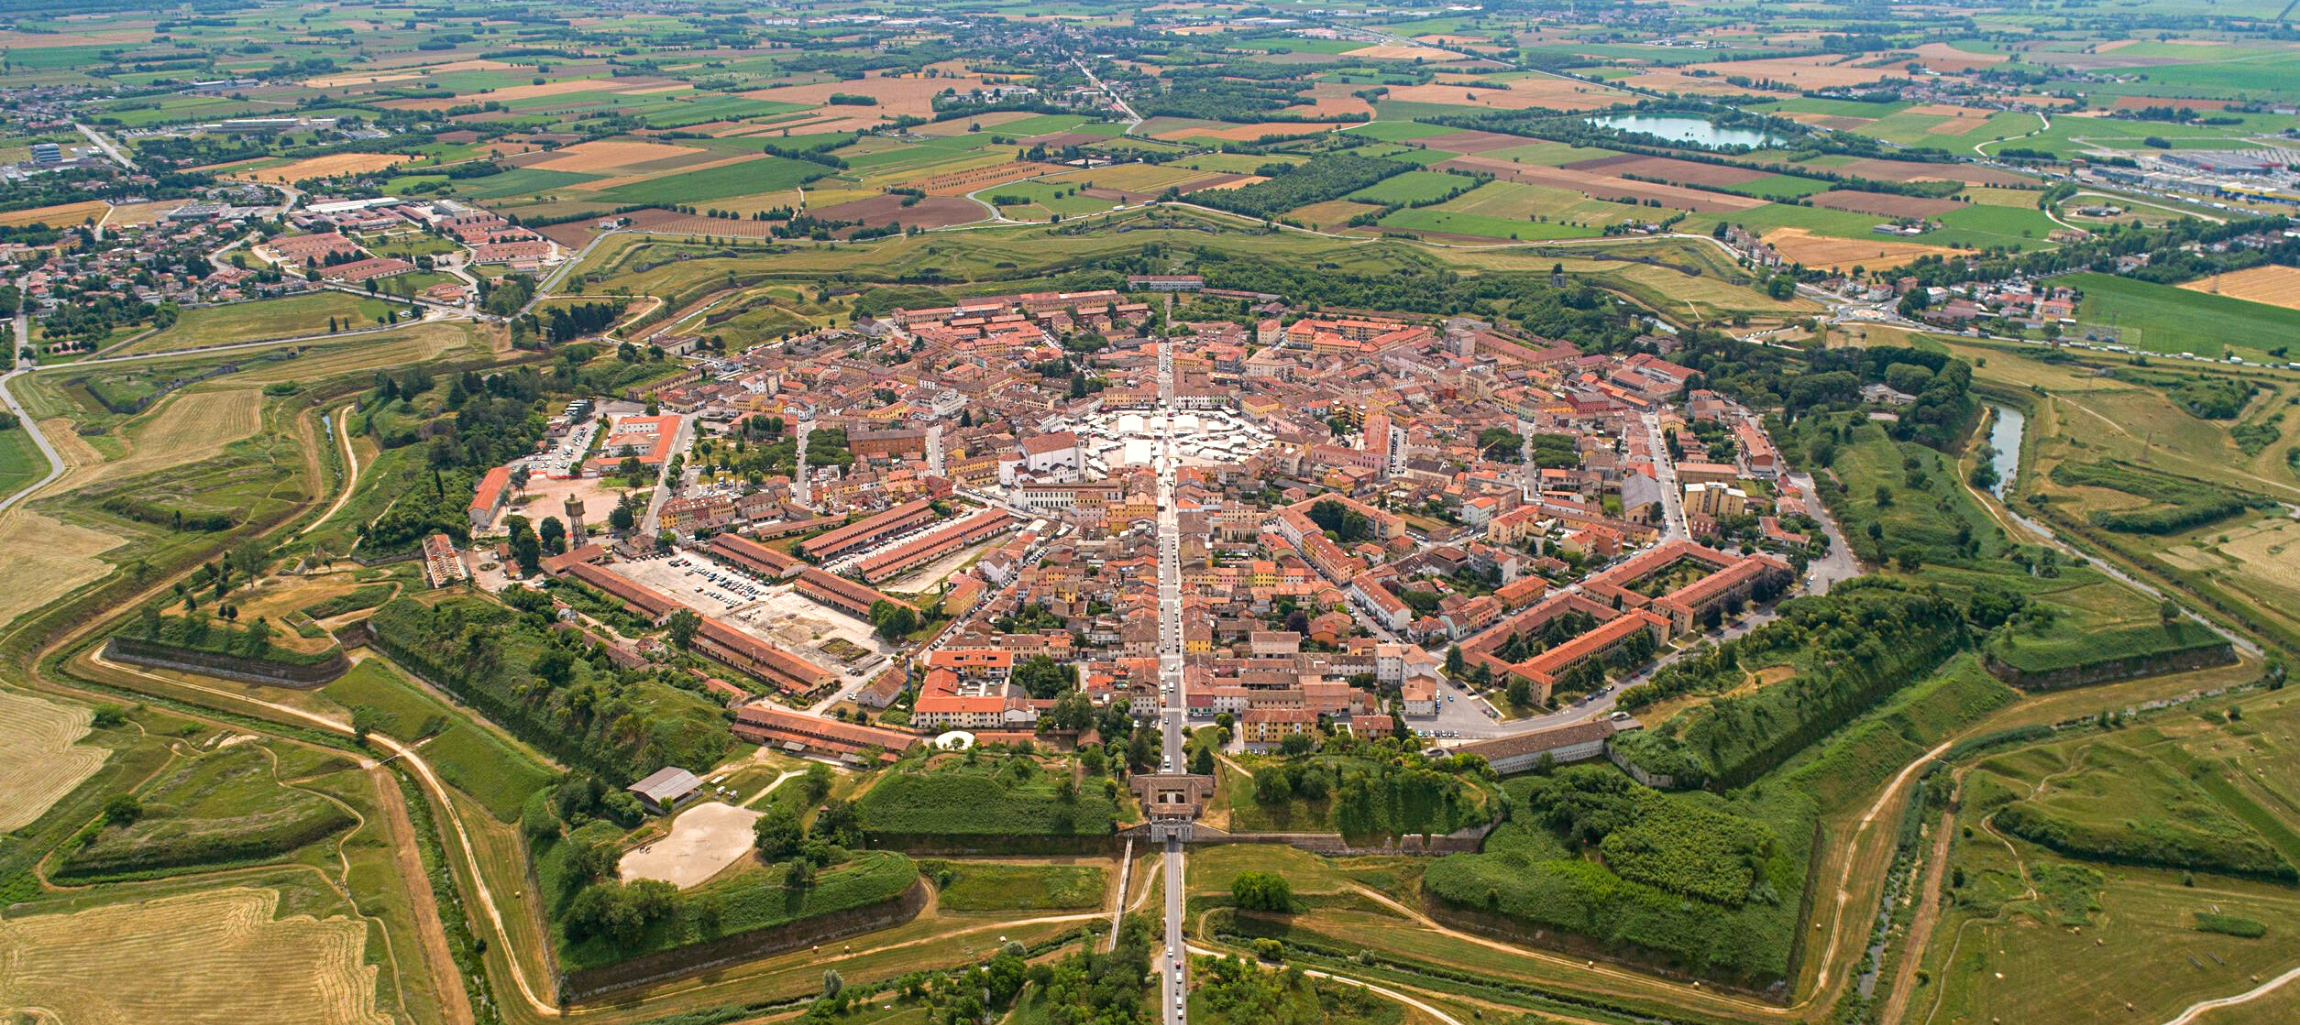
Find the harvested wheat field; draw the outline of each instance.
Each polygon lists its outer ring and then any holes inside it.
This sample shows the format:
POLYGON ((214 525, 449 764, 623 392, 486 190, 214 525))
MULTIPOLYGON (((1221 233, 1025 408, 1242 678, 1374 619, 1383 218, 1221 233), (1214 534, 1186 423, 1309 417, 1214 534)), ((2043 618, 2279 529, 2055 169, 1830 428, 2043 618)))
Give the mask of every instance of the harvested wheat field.
POLYGON ((1904 264, 1926 255, 1952 256, 1961 252, 1953 248, 1889 240, 1844 239, 1812 235, 1804 228, 1780 228, 1765 234, 1762 238, 1785 258, 1810 267, 1834 270, 1860 265, 1872 270, 1904 264))
POLYGON ((306 159, 266 169, 235 173, 227 177, 245 181, 290 183, 303 180, 379 171, 422 158, 416 155, 357 153, 340 153, 306 159))
POLYGON ((314 1025, 388 1025, 393 1020, 374 1006, 377 969, 364 963, 367 923, 338 917, 323 921, 304 916, 274 920, 279 897, 275 890, 231 889, 0 922, 0 1007, 41 1008, 47 1020, 78 1023, 310 1023, 314 1025))
POLYGON ((54 804, 100 768, 110 752, 105 748, 77 743, 89 733, 92 714, 86 706, 62 704, 19 693, 0 690, 0 750, 9 751, 9 757, 0 761, 0 834, 32 824, 54 804))
POLYGON ((113 206, 102 222, 107 228, 116 227, 145 226, 155 223, 166 214, 185 205, 188 201, 181 199, 172 199, 113 206))
POLYGON ((877 100, 876 105, 847 107, 828 106, 826 112, 845 110, 852 115, 868 114, 873 122, 879 115, 932 117, 932 97, 948 88, 963 94, 983 86, 981 79, 966 77, 903 77, 897 78, 872 77, 858 80, 845 80, 768 88, 738 94, 752 99, 817 106, 828 105, 832 94, 869 96, 877 100))
POLYGON ((1485 107, 1490 109, 1511 110, 1534 108, 1577 110, 1605 107, 1627 99, 1629 95, 1616 90, 1581 82, 1542 76, 1511 81, 1505 90, 1491 86, 1421 85, 1390 87, 1388 101, 1485 107))
POLYGON ((1253 142, 1268 138, 1312 135, 1344 127, 1346 123, 1275 121, 1271 122, 1225 125, 1220 127, 1194 126, 1161 131, 1154 134, 1157 139, 1171 140, 1203 138, 1237 142, 1253 142))
POLYGON ((504 70, 521 66, 493 60, 473 59, 440 64, 403 66, 366 72, 354 72, 307 79, 302 83, 305 87, 322 89, 364 84, 383 83, 420 79, 428 75, 461 71, 504 70))
POLYGON ((1961 208, 1965 205, 1948 199, 1846 190, 1831 190, 1811 197, 1813 206, 1888 217, 1903 218, 1931 217, 1961 208))
POLYGON ((113 567, 96 556, 118 547, 124 542, 116 536, 64 523, 42 513, 18 507, 0 517, 0 550, 11 552, 8 567, 9 587, 0 588, 0 623, 10 622, 22 614, 42 607, 78 587, 104 576, 113 567))
POLYGON ((2263 265, 2234 272, 2207 277, 2177 286, 2186 290, 2218 294, 2222 296, 2300 310, 2300 268, 2278 265, 2263 265))
POLYGON ((1725 76, 1740 76, 1756 80, 1786 83, 1793 88, 1806 90, 1862 86, 1904 74, 1898 66, 1866 68, 1837 54, 1810 57, 1751 60, 1693 65, 1696 69, 1715 73, 1721 79, 1725 76))
POLYGON ((1946 73, 1954 73, 1985 69, 2005 62, 2010 59, 2006 54, 1978 53, 1958 49, 1945 42, 1933 42, 1920 45, 1914 49, 1921 59, 1916 62, 1931 70, 1946 73))
POLYGON ((553 152, 545 159, 523 164, 528 169, 569 172, 614 174, 637 170, 657 170, 643 165, 692 157, 708 152, 697 148, 649 142, 612 140, 599 140, 575 144, 553 152))
POLYGON ((1377 45, 1349 51, 1344 55, 1362 60, 1446 62, 1464 59, 1459 55, 1436 47, 1409 45, 1377 45))
POLYGON ((111 209, 108 203, 98 200, 86 201, 0 213, 0 226, 16 227, 38 223, 54 227, 72 227, 91 221, 101 221, 111 209))
POLYGON ((156 414, 127 432, 128 454, 118 461, 75 468, 65 480, 68 487, 77 487, 95 478, 115 480, 211 458, 231 443, 254 435, 260 426, 261 391, 253 386, 213 390, 186 389, 164 403, 156 414))

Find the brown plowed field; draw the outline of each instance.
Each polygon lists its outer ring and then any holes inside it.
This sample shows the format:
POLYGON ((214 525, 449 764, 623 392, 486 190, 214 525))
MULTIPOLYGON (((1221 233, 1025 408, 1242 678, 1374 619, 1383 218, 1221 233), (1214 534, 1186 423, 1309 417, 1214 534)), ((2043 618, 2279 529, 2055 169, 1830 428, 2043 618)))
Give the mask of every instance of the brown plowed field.
POLYGON ((1391 101, 1480 107, 1505 110, 1540 108, 1575 110, 1600 108, 1624 101, 1630 95, 1614 89, 1566 79, 1538 76, 1509 82, 1507 89, 1484 88, 1433 84, 1391 87, 1387 99, 1391 101))
POLYGON ((1429 137, 1417 141, 1433 149, 1470 155, 1519 146, 1535 144, 1538 140, 1519 136, 1482 131, 1467 130, 1429 137))
POLYGON ((1635 154, 1622 154, 1613 156, 1564 164, 1562 168, 1616 176, 1637 175, 1682 184, 1721 187, 1745 183, 1771 176, 1768 172, 1737 166, 1712 164, 1635 154))
POLYGON ((1958 181, 1973 185, 2015 185, 2034 184, 2036 180, 2013 173, 1966 163, 1930 163, 1881 159, 1859 159, 1833 169, 1841 173, 1885 181, 1958 181))
POLYGON ((1033 162, 1012 162, 939 175, 906 183, 910 186, 922 189, 931 196, 962 196, 969 192, 996 185, 1066 170, 1058 165, 1033 162))
POLYGON ((980 205, 963 197, 933 195, 904 208, 900 196, 886 195, 809 210, 812 215, 828 220, 860 220, 868 227, 890 223, 938 227, 970 223, 986 219, 989 215, 980 205))
POLYGON ((1466 157, 1446 161, 1434 166, 1438 169, 1458 168, 1489 173, 1503 179, 1578 191, 1593 198, 1634 203, 1655 199, 1672 208, 1698 212, 1728 212, 1766 206, 1766 200, 1703 191, 1668 185, 1630 181, 1585 171, 1513 164, 1489 158, 1466 157))
POLYGON ((1963 205, 1952 200, 1847 190, 1832 190, 1812 196, 1813 206, 1891 217, 1931 217, 1956 209, 1963 205))
POLYGON ((1220 190, 1239 187, 1268 180, 1264 177, 1231 173, 1221 173, 1190 182, 1178 190, 1185 195, 1208 190, 1220 190))

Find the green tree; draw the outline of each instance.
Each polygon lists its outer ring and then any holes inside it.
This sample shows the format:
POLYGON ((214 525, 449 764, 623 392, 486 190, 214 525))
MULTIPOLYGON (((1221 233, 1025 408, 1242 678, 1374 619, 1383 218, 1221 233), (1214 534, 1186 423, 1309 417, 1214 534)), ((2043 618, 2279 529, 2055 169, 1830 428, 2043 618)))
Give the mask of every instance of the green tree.
POLYGON ((666 622, 668 637, 677 648, 684 649, 690 648, 694 638, 701 625, 701 618, 692 609, 681 607, 672 613, 666 622))
POLYGON ((1234 878, 1230 888, 1233 900, 1240 909, 1282 913, 1292 911, 1292 894, 1290 884, 1283 876, 1274 872, 1242 872, 1234 878))

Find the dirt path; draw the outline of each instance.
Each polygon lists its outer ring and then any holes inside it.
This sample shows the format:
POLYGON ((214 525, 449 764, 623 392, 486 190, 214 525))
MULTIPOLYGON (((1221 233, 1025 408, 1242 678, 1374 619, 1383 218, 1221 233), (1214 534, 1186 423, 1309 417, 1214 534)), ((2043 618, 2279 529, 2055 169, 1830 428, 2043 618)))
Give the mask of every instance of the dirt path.
POLYGON ((344 506, 355 491, 358 480, 359 464, 347 430, 348 417, 354 408, 350 403, 335 412, 332 422, 334 438, 333 443, 338 445, 345 463, 345 478, 341 492, 330 506, 310 523, 300 530, 296 536, 300 537, 308 534, 330 519, 344 506))
POLYGON ((1914 897, 1916 906, 1900 959, 1894 974, 1888 999, 1877 1020, 1885 1025, 1897 1025, 1906 1012, 1915 976, 1932 931, 1940 916, 1940 884, 1946 872, 1953 833, 1953 813, 1944 812, 1939 820, 1925 873, 1914 897))
POLYGON ((2189 1025, 2200 1017, 2215 1009, 2242 1005, 2266 995, 2300 978, 2300 967, 2296 967, 2246 992, 2232 996, 2203 1001, 2191 1005, 2164 1025, 2189 1025))
POLYGON ((369 771, 379 795, 379 810, 395 853, 415 924, 442 1008, 443 1018, 448 1025, 471 1025, 476 1020, 462 979, 446 941, 444 923, 418 851, 416 836, 397 779, 379 765, 369 771))
POLYGON ((805 775, 804 769, 782 772, 776 779, 740 805, 746 809, 751 808, 759 801, 766 797, 789 780, 805 775))
MULTIPOLYGON (((1575 958, 1514 944, 1446 926, 1424 913, 1365 885, 1352 883, 1347 888, 1406 917, 1425 928, 1450 938, 1551 965, 1641 986, 1651 986, 1663 981, 1655 977, 1601 963, 1592 964, 1587 958, 1575 958)), ((1724 1005, 1743 1012, 1754 1012, 1776 1017, 1794 1016, 1794 1009, 1704 989, 1696 991, 1713 1003, 1724 1005)))

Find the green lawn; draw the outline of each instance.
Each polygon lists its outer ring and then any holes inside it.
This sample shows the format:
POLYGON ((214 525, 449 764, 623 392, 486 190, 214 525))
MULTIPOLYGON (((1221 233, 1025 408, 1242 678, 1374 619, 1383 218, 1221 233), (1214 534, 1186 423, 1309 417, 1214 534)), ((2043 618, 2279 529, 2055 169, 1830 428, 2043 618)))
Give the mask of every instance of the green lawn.
POLYGON ((49 465, 34 443, 28 431, 19 426, 0 431, 0 499, 13 494, 18 490, 38 480, 48 472, 49 465))
POLYGON ((382 302, 331 290, 289 297, 183 310, 174 324, 134 344, 132 352, 161 352, 279 338, 327 334, 331 317, 343 330, 371 326, 393 306, 382 302))
POLYGON ((1106 871, 1097 865, 1021 864, 973 861, 921 861, 921 873, 938 883, 941 910, 958 912, 1033 910, 1070 910, 1101 907, 1106 887, 1106 871))
POLYGON ((529 796, 551 782, 557 775, 548 767, 469 718, 475 714, 446 705, 378 659, 369 658, 321 690, 327 697, 373 720, 373 729, 396 739, 420 743, 422 753, 448 783, 470 795, 501 821, 513 821, 529 796))

